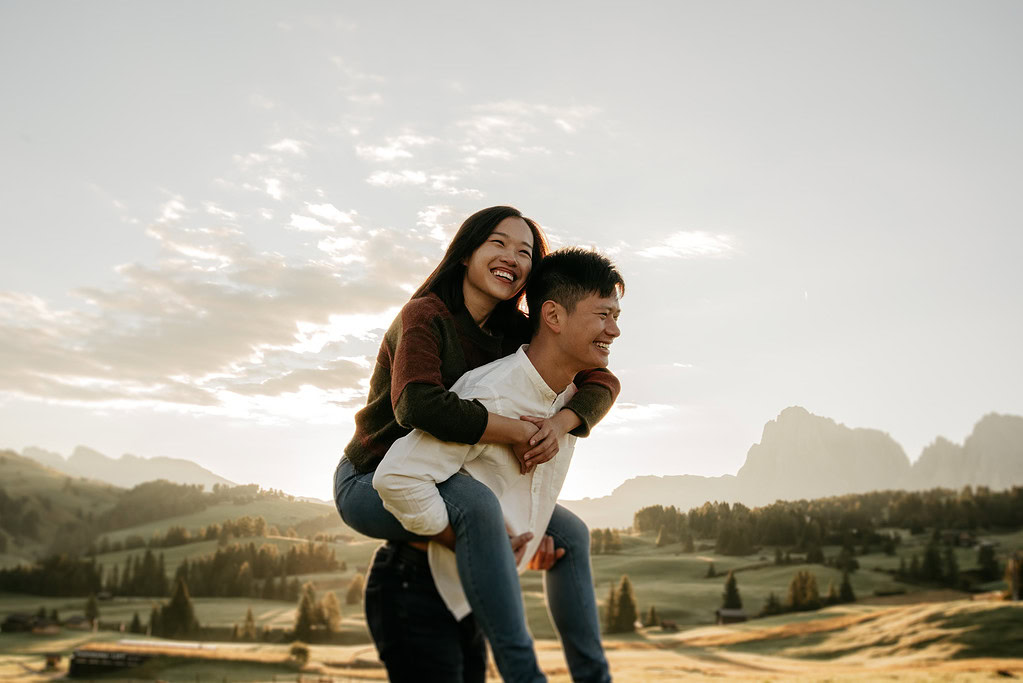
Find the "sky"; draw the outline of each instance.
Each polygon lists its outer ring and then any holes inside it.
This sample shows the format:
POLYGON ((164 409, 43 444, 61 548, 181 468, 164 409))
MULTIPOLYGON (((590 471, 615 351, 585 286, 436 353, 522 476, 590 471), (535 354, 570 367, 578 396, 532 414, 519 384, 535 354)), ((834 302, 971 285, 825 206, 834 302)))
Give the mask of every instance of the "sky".
POLYGON ((147 2, 3 0, 0 14, 0 448, 39 447, 67 455, 80 443, 105 453, 188 458, 231 480, 330 500, 332 473, 364 399, 382 331, 439 259, 460 221, 485 205, 512 204, 543 225, 552 244, 596 247, 614 258, 628 283, 610 366, 624 386, 613 412, 577 447, 562 497, 601 496, 635 475, 735 474, 767 422, 793 404, 847 425, 887 431, 914 460, 939 434, 959 443, 987 412, 1023 414, 1023 191, 1023 3, 991 0, 561 3, 147 2))

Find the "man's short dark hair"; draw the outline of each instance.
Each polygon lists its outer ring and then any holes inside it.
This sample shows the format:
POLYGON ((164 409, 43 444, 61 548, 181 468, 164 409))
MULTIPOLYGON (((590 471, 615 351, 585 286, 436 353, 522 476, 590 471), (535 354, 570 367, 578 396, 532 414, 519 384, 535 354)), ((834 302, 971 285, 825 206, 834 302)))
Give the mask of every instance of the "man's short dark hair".
POLYGON ((569 313, 573 312, 579 301, 592 294, 608 297, 615 293, 622 297, 625 287, 624 280, 614 264, 605 256, 595 251, 572 247, 557 250, 546 256, 533 268, 526 293, 527 303, 534 333, 539 327, 540 311, 543 303, 550 299, 564 307, 569 313))

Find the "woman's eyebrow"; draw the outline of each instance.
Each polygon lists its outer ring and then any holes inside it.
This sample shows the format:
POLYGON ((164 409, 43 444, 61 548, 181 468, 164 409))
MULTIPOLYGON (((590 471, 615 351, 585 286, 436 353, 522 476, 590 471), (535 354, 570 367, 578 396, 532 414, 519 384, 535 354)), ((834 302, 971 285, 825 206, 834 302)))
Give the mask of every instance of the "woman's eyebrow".
MULTIPOLYGON (((504 238, 509 241, 512 241, 512 238, 507 234, 497 230, 495 230, 491 235, 498 235, 504 238)), ((520 241, 520 244, 527 246, 532 251, 532 242, 520 241)))

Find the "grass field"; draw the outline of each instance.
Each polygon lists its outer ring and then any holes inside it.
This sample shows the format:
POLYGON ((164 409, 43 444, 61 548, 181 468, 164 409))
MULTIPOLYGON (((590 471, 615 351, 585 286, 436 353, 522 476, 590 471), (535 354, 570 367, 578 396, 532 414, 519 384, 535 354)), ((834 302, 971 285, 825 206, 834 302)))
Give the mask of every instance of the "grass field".
MULTIPOLYGON (((1019 658, 1023 641, 1023 604, 963 600, 951 602, 891 607, 851 605, 825 609, 810 618, 805 614, 780 616, 737 625, 702 627, 671 635, 647 628, 634 635, 608 637, 604 643, 616 682, 631 683, 686 680, 789 681, 986 681, 1023 675, 1023 659, 1019 658)), ((42 654, 49 652, 66 652, 90 642, 90 647, 140 651, 164 656, 133 672, 134 677, 175 681, 295 681, 301 675, 305 680, 358 681, 386 679, 371 646, 310 646, 310 662, 300 670, 288 658, 288 645, 223 644, 184 656, 177 650, 168 650, 159 639, 135 639, 147 642, 127 645, 117 643, 120 634, 104 633, 49 636, 3 635, 0 639, 0 678, 29 681, 51 680, 54 675, 42 671, 42 654)), ((552 683, 567 683, 569 677, 558 642, 547 640, 537 641, 538 656, 552 683)))

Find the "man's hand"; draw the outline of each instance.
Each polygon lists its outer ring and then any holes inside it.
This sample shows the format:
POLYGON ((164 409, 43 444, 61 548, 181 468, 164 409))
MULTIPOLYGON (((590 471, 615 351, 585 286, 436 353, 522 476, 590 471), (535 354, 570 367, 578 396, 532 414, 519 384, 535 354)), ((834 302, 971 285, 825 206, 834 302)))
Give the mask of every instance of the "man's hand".
MULTIPOLYGON (((430 539, 454 551, 456 538, 452 527, 449 523, 444 530, 430 539)), ((417 544, 413 543, 416 548, 420 546, 417 544)))
POLYGON ((509 535, 509 540, 515 557, 516 567, 520 562, 526 550, 526 546, 533 536, 532 532, 527 532, 523 534, 515 536, 509 535))
POLYGON ((552 568, 556 562, 566 554, 566 548, 559 548, 555 549, 553 538, 549 535, 545 535, 532 559, 529 562, 528 568, 534 570, 548 570, 552 568))

